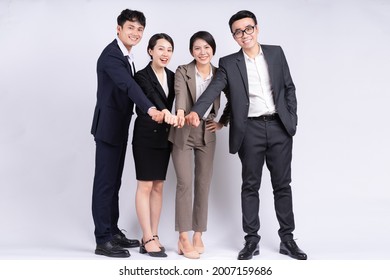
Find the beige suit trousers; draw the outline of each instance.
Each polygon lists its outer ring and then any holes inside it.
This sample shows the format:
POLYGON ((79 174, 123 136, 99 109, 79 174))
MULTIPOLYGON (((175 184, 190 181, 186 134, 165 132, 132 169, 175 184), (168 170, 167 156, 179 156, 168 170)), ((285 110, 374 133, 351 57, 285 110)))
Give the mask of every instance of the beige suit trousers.
POLYGON ((177 178, 176 198, 175 219, 175 230, 181 232, 192 230, 196 232, 203 232, 207 230, 208 200, 210 186, 213 170, 213 164, 216 142, 204 143, 203 136, 205 127, 203 122, 196 128, 192 127, 189 137, 182 150, 177 145, 173 145, 172 158, 177 178))

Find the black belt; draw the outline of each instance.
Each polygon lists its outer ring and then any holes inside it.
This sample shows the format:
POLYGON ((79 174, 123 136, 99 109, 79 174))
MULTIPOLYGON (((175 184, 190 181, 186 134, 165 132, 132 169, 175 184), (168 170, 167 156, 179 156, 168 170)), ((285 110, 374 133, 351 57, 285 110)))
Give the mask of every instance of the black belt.
POLYGON ((249 120, 254 120, 269 121, 276 120, 278 118, 278 114, 276 113, 268 115, 263 115, 255 117, 248 117, 249 120))

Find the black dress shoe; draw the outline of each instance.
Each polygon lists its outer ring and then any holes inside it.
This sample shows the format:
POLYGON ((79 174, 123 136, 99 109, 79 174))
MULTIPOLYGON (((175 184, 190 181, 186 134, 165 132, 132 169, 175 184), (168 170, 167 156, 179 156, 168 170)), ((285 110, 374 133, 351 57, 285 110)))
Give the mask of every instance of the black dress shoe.
POLYGON ((145 247, 146 244, 150 242, 156 240, 153 238, 144 243, 143 240, 144 239, 141 239, 142 241, 139 252, 142 254, 147 254, 152 257, 167 257, 167 254, 163 251, 160 248, 160 251, 150 252, 147 251, 145 247))
POLYGON ((300 260, 307 260, 307 255, 299 248, 294 240, 288 240, 290 241, 281 242, 280 245, 280 251, 278 251, 282 254, 287 255, 293 258, 300 260))
POLYGON ((115 243, 111 241, 109 241, 103 244, 98 244, 96 247, 95 254, 99 255, 103 255, 108 257, 112 257, 123 258, 130 257, 130 255, 129 251, 119 246, 115 243))
POLYGON ((113 242, 114 242, 118 245, 123 248, 129 248, 138 247, 140 246, 140 242, 137 240, 133 239, 129 239, 121 232, 113 236, 113 242))
POLYGON ((252 259, 253 256, 259 255, 259 246, 257 242, 251 241, 247 241, 245 244, 244 248, 239 252, 238 256, 238 260, 247 260, 252 259))

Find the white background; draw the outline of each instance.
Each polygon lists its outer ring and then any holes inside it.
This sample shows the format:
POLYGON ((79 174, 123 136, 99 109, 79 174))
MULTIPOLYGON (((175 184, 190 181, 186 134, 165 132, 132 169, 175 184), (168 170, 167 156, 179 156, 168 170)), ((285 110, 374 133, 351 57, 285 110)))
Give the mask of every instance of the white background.
MULTIPOLYGON (((229 16, 242 9, 252 10, 257 16, 260 29, 259 42, 281 45, 284 49, 297 90, 299 123, 293 151, 293 193, 297 243, 314 260, 390 259, 390 212, 389 169, 390 165, 389 130, 389 68, 390 2, 385 0, 332 1, 328 0, 264 1, 178 1, 100 1, 96 0, 72 1, 14 1, 0 0, 0 259, 103 259, 93 254, 95 245, 91 212, 91 198, 95 144, 89 132, 96 100, 96 62, 101 50, 116 37, 116 18, 124 8, 142 10, 147 20, 143 41, 134 48, 137 69, 143 68, 148 62, 146 47, 150 36, 159 32, 169 33, 175 41, 175 53, 168 68, 174 71, 177 66, 192 61, 188 48, 189 37, 196 31, 207 30, 213 34, 217 43, 217 51, 213 61, 216 66, 220 57, 239 50, 231 36, 228 25, 229 16)), ((206 252, 201 259, 235 259, 243 243, 240 202, 241 168, 237 155, 228 154, 228 128, 219 132, 210 198, 209 229, 204 235, 206 252)), ((264 260, 290 259, 278 253, 279 240, 268 171, 265 171, 261 191, 261 254, 255 259, 264 260)), ((120 227, 126 230, 129 238, 141 238, 141 233, 135 213, 134 196, 136 185, 131 147, 129 143, 120 198, 120 227)), ((174 230, 175 175, 171 164, 164 190, 164 202, 159 236, 167 249, 168 259, 182 259, 176 252, 177 234, 174 230)), ((133 260, 151 259, 130 248, 133 260)))

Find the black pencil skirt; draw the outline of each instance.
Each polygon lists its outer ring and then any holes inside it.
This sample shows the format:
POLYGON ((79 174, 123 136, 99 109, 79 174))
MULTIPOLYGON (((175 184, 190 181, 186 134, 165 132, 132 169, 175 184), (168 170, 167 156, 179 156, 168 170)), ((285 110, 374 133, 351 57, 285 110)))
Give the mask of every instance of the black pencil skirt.
POLYGON ((136 174, 136 179, 142 181, 166 180, 167 171, 171 150, 171 148, 150 148, 138 146, 133 146, 133 154, 135 166, 136 174))

